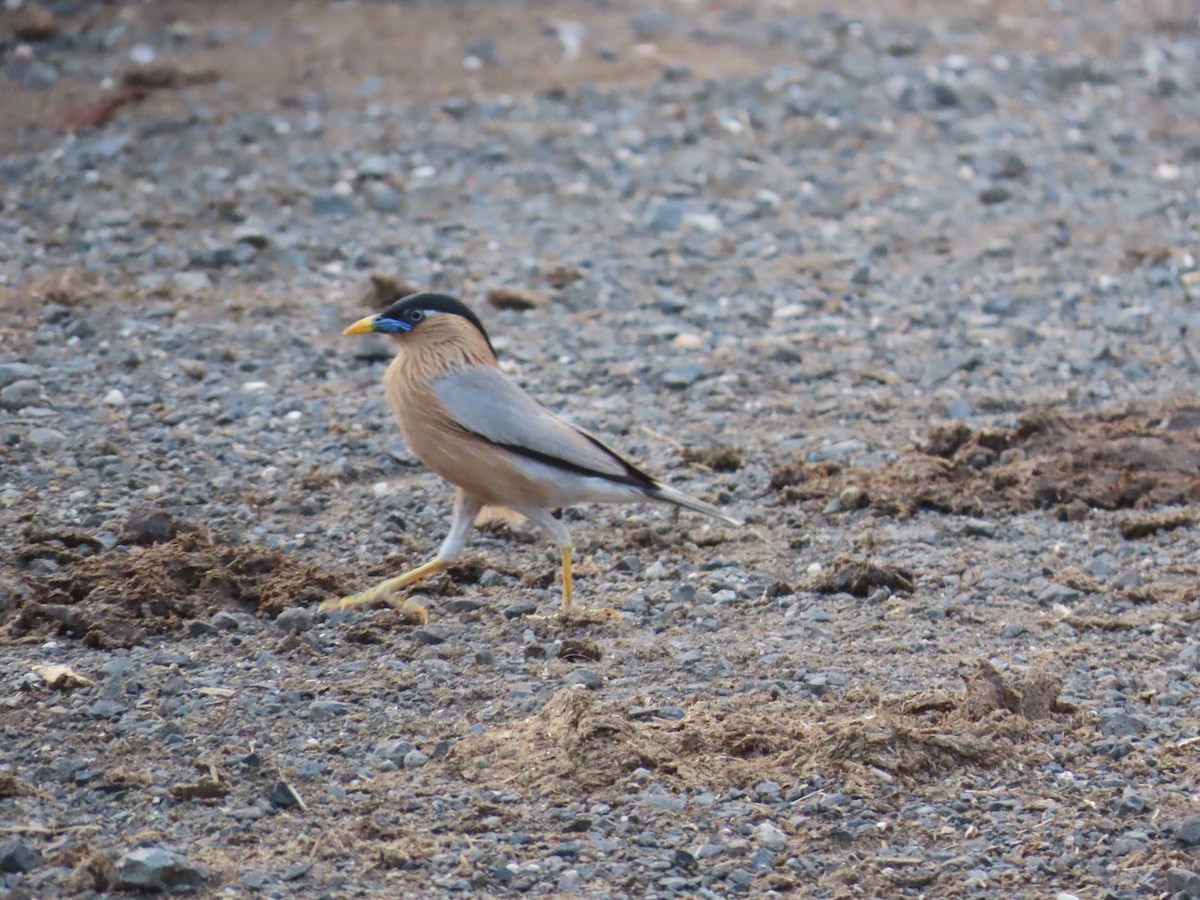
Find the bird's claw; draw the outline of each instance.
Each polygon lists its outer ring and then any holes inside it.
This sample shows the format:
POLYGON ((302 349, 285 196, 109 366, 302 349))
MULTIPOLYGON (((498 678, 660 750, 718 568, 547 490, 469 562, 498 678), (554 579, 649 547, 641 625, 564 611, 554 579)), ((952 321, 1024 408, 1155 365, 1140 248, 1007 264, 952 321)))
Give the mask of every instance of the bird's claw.
POLYGON ((389 592, 382 592, 376 589, 371 589, 360 593, 339 598, 331 598, 324 601, 318 606, 318 610, 323 612, 355 609, 371 605, 378 601, 382 601, 408 618, 413 619, 423 626, 429 622, 429 614, 426 608, 407 598, 400 598, 389 592))

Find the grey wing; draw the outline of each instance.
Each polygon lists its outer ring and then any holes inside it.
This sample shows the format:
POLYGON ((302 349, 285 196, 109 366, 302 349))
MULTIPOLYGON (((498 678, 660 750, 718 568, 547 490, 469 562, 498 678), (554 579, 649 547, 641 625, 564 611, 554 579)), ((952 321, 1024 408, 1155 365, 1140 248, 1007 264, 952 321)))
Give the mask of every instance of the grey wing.
POLYGON ((651 490, 658 487, 658 483, 591 435, 545 409, 518 385, 497 369, 489 367, 477 367, 443 375, 431 385, 439 400, 461 428, 492 444, 529 458, 577 473, 597 476, 651 490))

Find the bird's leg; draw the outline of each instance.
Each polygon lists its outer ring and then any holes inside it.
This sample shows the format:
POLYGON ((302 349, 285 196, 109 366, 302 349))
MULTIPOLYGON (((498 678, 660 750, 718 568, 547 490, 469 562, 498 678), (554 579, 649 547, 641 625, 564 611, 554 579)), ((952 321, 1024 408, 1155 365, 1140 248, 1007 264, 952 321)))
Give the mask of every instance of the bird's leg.
POLYGON ((573 545, 569 542, 561 547, 562 583, 562 605, 564 610, 573 604, 573 545))
POLYGON ((602 622, 609 622, 620 616, 615 610, 607 609, 591 610, 578 606, 573 600, 573 546, 568 529, 547 510, 542 508, 521 508, 517 510, 543 529, 556 543, 561 550, 562 592, 562 606, 556 617, 529 616, 535 620, 554 618, 565 624, 586 624, 602 622))
POLYGON ((459 489, 456 493, 451 529, 434 559, 422 565, 386 580, 360 593, 336 599, 324 601, 320 606, 320 610, 357 608, 370 605, 381 600, 410 614, 424 623, 428 621, 428 613, 425 608, 405 598, 396 598, 398 592, 443 569, 460 557, 473 528, 474 520, 484 503, 459 489))

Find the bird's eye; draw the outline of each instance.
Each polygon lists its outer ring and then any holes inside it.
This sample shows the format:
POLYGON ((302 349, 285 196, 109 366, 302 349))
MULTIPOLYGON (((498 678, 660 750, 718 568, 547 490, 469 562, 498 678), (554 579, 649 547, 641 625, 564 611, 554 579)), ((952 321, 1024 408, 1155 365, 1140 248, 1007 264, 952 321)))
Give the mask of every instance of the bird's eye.
POLYGON ((412 309, 406 314, 409 321, 415 324, 421 322, 425 317, 425 313, 418 309, 412 309))

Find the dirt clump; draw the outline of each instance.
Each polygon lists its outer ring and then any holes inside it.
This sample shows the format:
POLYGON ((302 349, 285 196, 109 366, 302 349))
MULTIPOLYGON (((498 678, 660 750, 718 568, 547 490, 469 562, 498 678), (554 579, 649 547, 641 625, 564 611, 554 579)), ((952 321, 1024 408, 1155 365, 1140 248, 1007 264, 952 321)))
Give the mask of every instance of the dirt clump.
POLYGON ((974 430, 962 422, 932 428, 922 446, 904 451, 897 459, 875 469, 851 470, 828 464, 789 463, 774 469, 771 486, 783 503, 826 502, 851 486, 862 490, 870 509, 881 515, 906 517, 922 509, 968 516, 998 516, 1050 509, 1066 520, 1077 520, 1091 509, 1112 510, 1143 509, 1200 503, 1200 449, 1191 406, 1169 409, 1129 409, 1117 414, 1090 413, 1068 416, 1049 411, 1030 413, 1009 430, 974 430))
POLYGON ((361 297, 361 304, 371 309, 382 310, 399 300, 412 294, 421 292, 422 288, 415 283, 383 273, 374 272, 369 274, 369 282, 361 297))
POLYGON ((1143 538, 1160 531, 1166 531, 1194 525, 1197 521, 1197 513, 1189 509, 1173 508, 1156 513, 1146 514, 1131 514, 1118 520, 1118 529, 1124 539, 1133 540, 1143 538))
POLYGON ((914 580, 911 572, 891 566, 849 559, 841 559, 833 564, 830 571, 819 573, 809 579, 803 589, 823 594, 848 593, 864 599, 878 588, 885 588, 890 591, 912 593, 914 589, 914 580))
POLYGON ((702 466, 714 472, 734 472, 740 470, 744 462, 742 453, 738 448, 730 446, 711 446, 704 448, 684 448, 683 453, 684 461, 690 464, 702 466))
POLYGON ((545 304, 545 299, 535 291, 514 287, 496 287, 488 290, 486 294, 486 302, 491 306, 497 309, 515 311, 529 311, 545 304))
MULTIPOLYGON (((272 615, 288 606, 306 606, 347 592, 349 573, 317 568, 282 552, 251 544, 228 544, 197 530, 165 542, 126 549, 118 547, 104 553, 81 555, 59 540, 40 545, 52 536, 48 533, 32 535, 14 552, 19 562, 50 557, 65 568, 49 576, 24 576, 31 592, 13 609, 0 612, 0 629, 10 640, 51 634, 81 639, 90 646, 105 648, 134 646, 148 635, 182 631, 188 621, 209 616, 220 610, 272 615)), ((74 545, 91 549, 93 544, 81 538, 74 545)))

